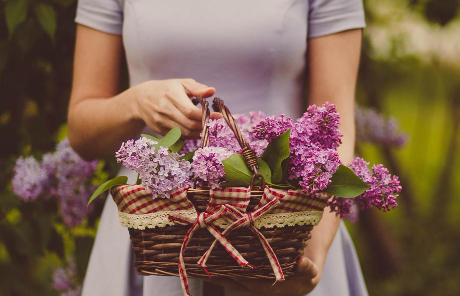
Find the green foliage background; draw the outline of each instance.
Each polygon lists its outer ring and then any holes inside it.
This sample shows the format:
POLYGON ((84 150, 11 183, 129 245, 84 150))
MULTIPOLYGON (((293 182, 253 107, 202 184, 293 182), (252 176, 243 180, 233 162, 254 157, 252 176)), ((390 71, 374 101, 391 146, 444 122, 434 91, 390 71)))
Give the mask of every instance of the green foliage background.
MULTIPOLYGON (((391 39, 389 54, 377 55, 372 28, 376 26, 396 30, 392 23, 395 19, 378 17, 380 6, 393 8, 401 14, 416 15, 422 20, 418 25, 433 28, 441 33, 458 22, 459 0, 381 0, 377 2, 365 1, 369 29, 366 33, 357 96, 362 105, 372 106, 387 114, 394 115, 411 138, 409 144, 401 150, 360 144, 357 151, 373 163, 383 162, 394 173, 400 175, 404 190, 398 210, 385 214, 377 214, 371 211, 361 214, 359 223, 349 225, 359 253, 369 290, 371 295, 419 296, 430 295, 460 295, 460 196, 459 130, 460 122, 460 64, 446 62, 435 56, 427 59, 423 53, 400 54, 404 38, 391 39)), ((12 193, 10 180, 15 159, 21 155, 40 155, 53 149, 57 141, 65 135, 66 111, 71 84, 72 61, 75 33, 74 19, 76 6, 76 0, 2 0, 0 4, 0 257, 0 295, 56 295, 51 286, 52 268, 64 264, 69 256, 77 261, 80 281, 84 274, 95 232, 99 210, 81 226, 72 230, 65 227, 59 219, 57 205, 54 200, 25 204, 12 193)), ((114 166, 107 166, 110 172, 114 172, 114 166)))

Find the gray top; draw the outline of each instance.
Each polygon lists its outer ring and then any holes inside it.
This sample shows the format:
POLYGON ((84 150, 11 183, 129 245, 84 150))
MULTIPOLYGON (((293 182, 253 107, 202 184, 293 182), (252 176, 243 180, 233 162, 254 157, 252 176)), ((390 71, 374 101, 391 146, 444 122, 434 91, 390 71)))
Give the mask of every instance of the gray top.
MULTIPOLYGON (((363 9, 361 0, 238 0, 227 1, 207 0, 79 0, 76 22, 98 30, 113 34, 122 34, 129 70, 131 86, 150 79, 191 78, 213 87, 234 113, 262 110, 268 114, 286 113, 291 116, 301 115, 306 65, 306 39, 365 26, 363 9)), ((138 296, 182 296, 179 278, 151 276, 143 278, 134 274, 128 231, 119 224, 116 206, 109 196, 102 215, 83 287, 82 296, 138 296)), ((331 247, 320 283, 310 296, 368 296, 357 259, 350 237, 342 223, 331 247)), ((199 296, 202 290, 202 280, 190 279, 192 295, 199 296)), ((120 174, 129 176, 131 182, 135 182, 136 174, 123 168, 120 174)), ((226 291, 226 296, 239 296, 239 293, 226 291)))
POLYGON ((363 9, 361 0, 237 0, 227 1, 205 0, 178 0, 166 1, 144 0, 79 0, 76 22, 111 34, 122 34, 129 70, 131 86, 150 79, 191 78, 217 89, 216 95, 221 97, 229 106, 233 113, 261 110, 269 114, 285 113, 291 116, 300 116, 302 104, 306 63, 307 38, 316 37, 354 28, 360 28, 365 26, 363 9))

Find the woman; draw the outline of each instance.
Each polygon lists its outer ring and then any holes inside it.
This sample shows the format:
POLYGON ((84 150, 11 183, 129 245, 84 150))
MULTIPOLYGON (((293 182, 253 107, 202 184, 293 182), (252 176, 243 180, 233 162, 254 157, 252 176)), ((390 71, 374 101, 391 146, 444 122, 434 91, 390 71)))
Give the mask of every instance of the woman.
MULTIPOLYGON (((77 31, 73 85, 68 117, 70 142, 76 151, 86 158, 90 159, 113 154, 124 140, 137 137, 145 127, 161 135, 174 126, 179 126, 186 137, 198 137, 201 127, 201 110, 190 102, 188 96, 197 95, 212 96, 216 91, 234 113, 262 110, 267 114, 285 113, 294 117, 302 113, 304 82, 308 70, 308 103, 320 105, 327 100, 335 104, 342 116, 340 129, 344 135, 339 151, 342 161, 349 164, 353 156, 354 138, 354 96, 364 18, 361 0, 236 0, 230 1, 194 0, 155 1, 151 0, 79 0, 77 14, 77 31), (121 61, 125 53, 132 87, 122 93, 118 91, 121 61)), ((335 215, 326 211, 320 224, 315 228, 311 239, 298 265, 298 275, 276 285, 262 280, 227 280, 218 282, 227 287, 226 296, 241 293, 265 295, 305 295, 338 296, 346 295, 359 296, 367 294, 351 241, 343 225, 335 215)), ((151 295, 181 295, 179 279, 174 277, 140 277, 133 272, 128 232, 119 225, 116 207, 109 199, 103 212, 83 289, 83 296, 112 295, 151 295)), ((190 280, 192 294, 201 296, 202 280, 190 280)), ((212 113, 211 118, 219 118, 220 114, 212 113)), ((123 170, 121 174, 135 175, 123 170)))

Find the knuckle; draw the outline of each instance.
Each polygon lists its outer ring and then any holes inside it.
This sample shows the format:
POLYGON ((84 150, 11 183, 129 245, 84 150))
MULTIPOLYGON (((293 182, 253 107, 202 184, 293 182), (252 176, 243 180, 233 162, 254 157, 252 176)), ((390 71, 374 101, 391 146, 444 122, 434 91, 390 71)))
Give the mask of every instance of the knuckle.
POLYGON ((192 78, 186 78, 182 80, 185 82, 188 83, 196 83, 196 81, 192 78))
POLYGON ((183 129, 182 134, 187 137, 188 137, 192 135, 192 132, 188 129, 183 129))
POLYGON ((184 113, 184 115, 188 118, 190 118, 193 114, 193 109, 189 108, 186 108, 183 113, 184 113))

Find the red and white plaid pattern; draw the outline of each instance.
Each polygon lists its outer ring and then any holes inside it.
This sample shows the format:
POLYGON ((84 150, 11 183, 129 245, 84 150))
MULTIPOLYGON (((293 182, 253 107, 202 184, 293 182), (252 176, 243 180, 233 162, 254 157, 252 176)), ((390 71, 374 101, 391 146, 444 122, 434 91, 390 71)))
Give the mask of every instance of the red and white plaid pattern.
POLYGON ((256 206, 255 211, 262 207, 273 199, 277 198, 281 200, 281 204, 276 207, 271 209, 268 213, 277 213, 296 212, 312 210, 323 211, 327 203, 328 196, 325 194, 316 194, 318 195, 307 194, 300 190, 290 190, 286 191, 284 190, 266 187, 264 194, 261 199, 258 205, 256 206))
MULTIPOLYGON (((210 190, 210 198, 206 211, 202 213, 198 213, 195 219, 178 214, 169 216, 170 221, 183 225, 191 225, 184 239, 179 257, 179 273, 184 294, 190 296, 186 270, 183 258, 186 248, 195 231, 200 228, 206 228, 216 239, 198 262, 206 271, 206 262, 218 241, 241 266, 253 268, 230 243, 225 237, 232 231, 242 227, 248 227, 259 239, 272 266, 277 281, 284 281, 284 275, 275 253, 262 233, 254 226, 254 222, 260 217, 268 213, 291 213, 311 210, 322 211, 326 205, 328 195, 307 195, 301 191, 273 189, 266 186, 262 199, 252 213, 245 213, 250 200, 250 190, 246 188, 238 188, 234 187, 210 190), (231 224, 222 232, 214 225, 218 219, 224 219, 231 224)), ((125 185, 116 187, 112 191, 112 196, 117 205, 120 212, 130 214, 139 215, 163 211, 176 211, 194 209, 193 205, 187 198, 187 188, 179 189, 170 193, 171 199, 153 199, 149 191, 140 185, 125 185)))
POLYGON ((208 203, 207 210, 214 208, 216 206, 225 204, 230 205, 239 209, 240 211, 245 212, 248 205, 249 205, 251 193, 249 188, 239 187, 227 187, 229 188, 217 189, 210 189, 210 199, 208 203))
POLYGON ((161 211, 175 211, 193 209, 193 205, 187 198, 187 189, 185 188, 179 189, 170 193, 170 198, 168 199, 160 198, 162 199, 153 199, 151 193, 141 185, 124 185, 116 187, 112 190, 112 196, 120 212, 124 213, 137 215, 153 213, 161 211))

